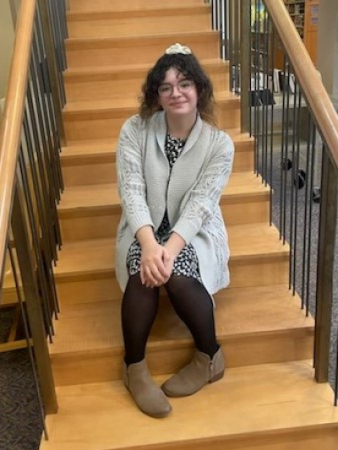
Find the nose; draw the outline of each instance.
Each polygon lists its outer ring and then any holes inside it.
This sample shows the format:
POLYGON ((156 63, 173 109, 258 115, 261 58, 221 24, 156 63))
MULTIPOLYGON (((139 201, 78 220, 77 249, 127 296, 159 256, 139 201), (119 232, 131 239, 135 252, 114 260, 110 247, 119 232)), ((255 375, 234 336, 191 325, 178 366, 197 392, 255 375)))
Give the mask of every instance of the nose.
POLYGON ((181 94, 180 90, 179 90, 178 86, 173 85, 172 88, 172 95, 173 97, 180 96, 181 94))

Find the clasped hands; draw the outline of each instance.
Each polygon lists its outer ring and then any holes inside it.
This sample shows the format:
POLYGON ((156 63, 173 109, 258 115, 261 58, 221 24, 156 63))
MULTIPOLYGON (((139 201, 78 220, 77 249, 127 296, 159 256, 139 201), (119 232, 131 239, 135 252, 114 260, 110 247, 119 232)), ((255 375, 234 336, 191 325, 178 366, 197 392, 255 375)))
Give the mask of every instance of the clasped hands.
POLYGON ((166 247, 161 245, 155 241, 142 247, 140 274, 142 284, 151 288, 158 287, 166 283, 171 276, 175 257, 166 247))

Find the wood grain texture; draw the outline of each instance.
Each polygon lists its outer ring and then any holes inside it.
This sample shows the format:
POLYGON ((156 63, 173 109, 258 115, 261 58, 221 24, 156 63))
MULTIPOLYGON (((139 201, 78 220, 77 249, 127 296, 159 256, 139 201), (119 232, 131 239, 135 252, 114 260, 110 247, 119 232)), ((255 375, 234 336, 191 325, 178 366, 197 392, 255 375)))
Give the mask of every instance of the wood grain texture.
MULTIPOLYGON (((150 64, 136 64, 129 67, 121 66, 86 68, 71 69, 66 71, 64 75, 67 102, 73 102, 88 101, 93 99, 102 100, 124 98, 132 98, 136 99, 140 96, 141 87, 151 66, 150 64)), ((212 80, 215 91, 223 91, 229 84, 229 68, 228 63, 218 59, 207 59, 200 62, 212 80)))
MULTIPOLYGON (((318 446, 319 425, 323 425, 321 431, 325 443, 331 443, 324 450, 334 450, 334 435, 337 439, 338 411, 331 405, 332 393, 328 386, 316 384, 312 379, 313 373, 311 362, 299 361, 281 364, 274 364, 228 369, 225 376, 221 381, 207 386, 196 395, 182 399, 170 399, 174 411, 165 420, 155 420, 139 412, 122 383, 118 382, 58 387, 59 415, 49 416, 47 423, 51 441, 42 443, 41 450, 54 450, 179 449, 193 448, 202 449, 208 448, 253 449, 315 449, 313 439, 318 446), (287 447, 285 441, 295 442, 287 447), (303 439, 309 447, 302 444, 303 439)), ((163 376, 155 379, 160 384, 167 377, 163 376)))
POLYGON ((89 39, 68 39, 65 43, 68 68, 110 66, 114 65, 143 64, 153 64, 173 42, 182 42, 190 47, 199 59, 214 58, 218 58, 219 49, 218 46, 218 33, 211 31, 206 31, 199 33, 197 32, 154 35, 113 38, 89 39))
MULTIPOLYGON (((298 297, 293 297, 285 285, 271 287, 245 288, 224 290, 215 296, 216 306, 215 315, 218 340, 224 349, 228 367, 233 367, 310 358, 312 354, 313 338, 313 318, 306 318, 300 308, 300 301, 298 297)), ((55 324, 56 332, 55 341, 50 347, 54 375, 57 385, 65 385, 121 379, 121 363, 123 356, 123 347, 120 320, 120 299, 117 300, 77 304, 63 304, 59 321, 55 324)), ((192 342, 190 334, 174 312, 166 296, 161 294, 159 314, 152 329, 151 335, 147 348, 147 357, 152 373, 157 374, 177 371, 192 355, 192 342)))
MULTIPOLYGON (((68 0, 70 11, 116 11, 114 12, 123 11, 127 11, 152 10, 158 8, 159 4, 158 0, 127 0, 129 1, 121 0, 95 0, 95 2, 92 0, 68 0)), ((166 0, 165 5, 173 8, 182 6, 182 0, 166 0)), ((204 2, 201 0, 184 0, 184 6, 201 6, 204 2)))
MULTIPOLYGON (((61 161, 64 181, 66 188, 74 186, 101 184, 116 182, 116 171, 115 162, 117 139, 100 139, 96 140, 70 141, 68 146, 62 148, 61 161)), ((253 152, 254 140, 247 134, 240 135, 236 129, 227 128, 227 131, 234 141, 235 149, 235 158, 233 168, 233 173, 253 171, 253 165, 254 161, 253 152)))
MULTIPOLYGON (((114 239, 97 239, 95 240, 66 243, 63 247, 55 272, 56 281, 74 278, 89 275, 95 273, 114 275, 114 239)), ((288 246, 279 241, 279 235, 276 229, 272 226, 257 224, 229 226, 228 230, 231 253, 231 262, 240 264, 244 262, 251 264, 258 259, 263 261, 275 258, 283 260, 288 258, 288 246)))
MULTIPOLYGON (((131 116, 138 113, 139 105, 136 98, 114 99, 116 100, 105 101, 107 100, 71 103, 64 108, 63 117, 67 141, 95 140, 100 139, 108 139, 117 138, 121 128, 126 119, 131 116)), ((216 93, 216 103, 215 114, 216 122, 219 128, 224 130, 238 128, 240 121, 240 101, 238 97, 233 94, 226 91, 216 93)))
POLYGON ((127 11, 78 12, 68 12, 67 17, 69 38, 81 38, 82 36, 98 38, 111 37, 119 37, 132 36, 136 34, 139 36, 145 36, 149 34, 149 28, 155 34, 182 32, 209 31, 211 20, 211 12, 209 7, 203 5, 187 7, 183 5, 178 8, 169 8, 164 5, 159 4, 156 9, 148 10, 143 9, 134 11, 132 15, 127 11))
MULTIPOLYGON (((67 242, 75 240, 115 237, 121 213, 120 201, 116 184, 101 184, 78 186, 68 188, 62 197, 62 201, 58 209, 62 234, 63 242, 67 242)), ((252 223, 267 222, 269 217, 269 190, 256 175, 249 172, 242 172, 231 175, 229 184, 224 190, 220 202, 223 215, 227 225, 235 225, 252 223)))

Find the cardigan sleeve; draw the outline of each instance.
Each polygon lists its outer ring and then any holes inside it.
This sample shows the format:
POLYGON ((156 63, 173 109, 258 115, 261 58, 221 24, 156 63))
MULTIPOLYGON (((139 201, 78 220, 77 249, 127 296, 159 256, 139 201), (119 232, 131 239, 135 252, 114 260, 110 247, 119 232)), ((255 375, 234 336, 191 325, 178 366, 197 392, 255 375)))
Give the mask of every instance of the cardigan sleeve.
POLYGON ((185 206, 172 230, 180 235, 186 243, 189 243, 202 227, 202 225, 212 218, 215 210, 219 206, 220 197, 224 188, 228 181, 232 169, 234 154, 234 146, 232 141, 227 134, 220 132, 219 138, 215 144, 215 148, 207 165, 201 174, 190 193, 189 197, 185 206))
POLYGON ((118 187, 121 200, 122 208, 126 216, 127 221, 134 236, 141 227, 148 225, 153 227, 153 223, 147 203, 146 196, 146 186, 143 174, 142 157, 142 141, 141 136, 142 124, 139 116, 133 116, 123 124, 120 134, 116 155, 118 187))

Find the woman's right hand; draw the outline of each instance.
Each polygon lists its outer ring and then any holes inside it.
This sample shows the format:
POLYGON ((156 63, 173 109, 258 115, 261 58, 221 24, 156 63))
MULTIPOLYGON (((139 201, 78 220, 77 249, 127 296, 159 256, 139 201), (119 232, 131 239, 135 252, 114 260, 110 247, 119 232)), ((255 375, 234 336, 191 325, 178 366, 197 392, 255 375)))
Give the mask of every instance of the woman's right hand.
POLYGON ((154 235, 152 227, 148 225, 141 228, 137 231, 136 235, 141 247, 141 265, 140 272, 141 282, 147 287, 153 287, 162 285, 163 283, 167 281, 169 275, 167 273, 168 271, 165 264, 168 258, 168 250, 166 249, 157 242, 154 235))
POLYGON ((168 271, 166 265, 169 255, 167 249, 159 244, 155 241, 146 244, 141 247, 141 265, 140 272, 141 282, 147 287, 155 287, 160 286, 166 282, 168 278, 168 271))

